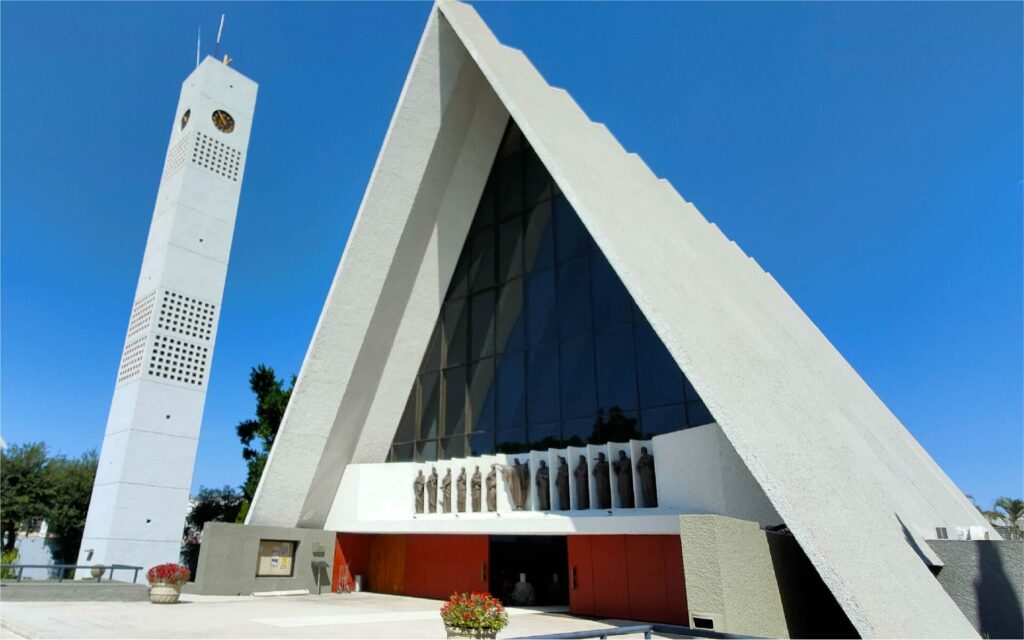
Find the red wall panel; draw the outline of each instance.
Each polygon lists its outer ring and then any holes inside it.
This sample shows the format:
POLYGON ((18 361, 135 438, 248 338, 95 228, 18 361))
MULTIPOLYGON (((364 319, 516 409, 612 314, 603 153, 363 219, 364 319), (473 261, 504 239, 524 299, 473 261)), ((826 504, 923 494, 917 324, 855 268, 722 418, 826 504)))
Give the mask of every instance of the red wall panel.
POLYGON ((473 591, 488 591, 488 582, 486 576, 489 550, 488 535, 409 535, 406 538, 404 594, 412 596, 446 599, 454 592, 473 591))
POLYGON ((688 620, 680 541, 678 536, 666 535, 568 536, 568 551, 571 580, 572 570, 576 569, 576 585, 570 589, 570 611, 575 614, 634 620, 686 624, 688 620))
POLYGON ((689 625, 688 609, 684 573, 684 559, 682 555, 680 536, 672 535, 656 536, 662 539, 667 603, 664 622, 674 624, 689 625))
POLYGON ((639 620, 663 620, 667 607, 667 601, 664 558, 661 539, 657 536, 624 536, 626 548, 626 571, 628 575, 628 585, 630 608, 629 618, 639 620))
POLYGON ((594 585, 591 553, 591 536, 567 536, 570 589, 570 611, 575 614, 582 615, 594 615, 594 585))
POLYGON ((628 583, 628 567, 626 559, 626 548, 625 535, 603 535, 601 536, 592 536, 592 556, 594 583, 594 607, 597 615, 628 619, 630 615, 630 607, 628 583))

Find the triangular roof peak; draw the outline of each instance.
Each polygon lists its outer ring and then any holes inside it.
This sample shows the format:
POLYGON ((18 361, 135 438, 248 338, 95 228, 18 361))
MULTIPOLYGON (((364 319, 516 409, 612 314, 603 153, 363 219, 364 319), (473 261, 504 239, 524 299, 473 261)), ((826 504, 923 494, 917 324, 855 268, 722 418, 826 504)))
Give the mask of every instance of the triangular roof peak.
POLYGON ((780 286, 638 157, 624 150, 604 126, 590 121, 566 92, 549 86, 521 51, 501 45, 470 5, 444 0, 433 7, 247 521, 253 524, 322 527, 336 496, 345 464, 383 461, 424 352, 508 117, 512 116, 598 245, 862 636, 914 637, 975 636, 975 632, 920 558, 935 527, 988 526, 966 498, 780 286))

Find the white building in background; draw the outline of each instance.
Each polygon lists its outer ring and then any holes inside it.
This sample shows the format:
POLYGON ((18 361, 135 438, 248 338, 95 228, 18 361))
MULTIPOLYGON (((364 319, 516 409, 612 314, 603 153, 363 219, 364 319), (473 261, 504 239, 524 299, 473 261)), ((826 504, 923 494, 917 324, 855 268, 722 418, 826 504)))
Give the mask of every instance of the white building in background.
POLYGON ((183 83, 171 134, 120 363, 79 558, 78 564, 122 564, 148 567, 178 560, 199 434, 212 361, 223 292, 257 93, 257 84, 222 62, 208 56, 183 83))

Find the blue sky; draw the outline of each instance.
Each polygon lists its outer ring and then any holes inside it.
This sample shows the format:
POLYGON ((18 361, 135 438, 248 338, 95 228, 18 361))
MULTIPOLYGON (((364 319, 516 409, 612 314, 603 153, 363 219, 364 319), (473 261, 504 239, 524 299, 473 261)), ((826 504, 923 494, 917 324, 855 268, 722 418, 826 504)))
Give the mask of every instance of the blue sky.
MULTIPOLYGON (((477 7, 501 40, 525 51, 551 84, 566 88, 594 121, 604 122, 627 149, 638 153, 778 280, 961 488, 986 504, 999 495, 1024 495, 1022 381, 1022 5, 1018 3, 692 3, 494 4, 477 7)), ((0 4, 0 198, 2 242, 1 421, 7 443, 42 440, 72 456, 100 444, 180 84, 194 66, 196 26, 210 45, 221 11, 229 12, 221 50, 235 56, 237 69, 261 83, 193 486, 240 485, 245 472, 233 426, 254 412, 246 375, 260 361, 286 376, 297 373, 431 5, 423 3, 5 3, 0 4)))

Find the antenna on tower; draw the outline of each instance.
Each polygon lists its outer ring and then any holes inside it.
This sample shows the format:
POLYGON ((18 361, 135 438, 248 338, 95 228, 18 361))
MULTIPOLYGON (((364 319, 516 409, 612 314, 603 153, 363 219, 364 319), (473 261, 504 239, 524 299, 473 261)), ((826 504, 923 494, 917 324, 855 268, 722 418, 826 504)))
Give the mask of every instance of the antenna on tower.
POLYGON ((213 53, 213 57, 216 59, 223 28, 225 19, 225 14, 222 14, 218 30, 214 48, 213 53))
POLYGON ((198 67, 200 63, 201 36, 201 25, 198 29, 197 37, 196 60, 196 67, 198 67))

